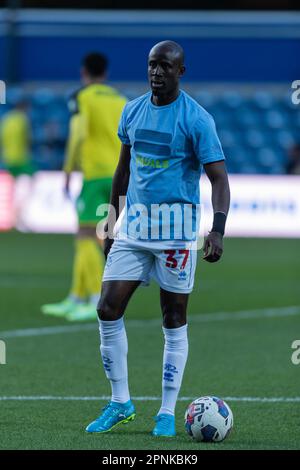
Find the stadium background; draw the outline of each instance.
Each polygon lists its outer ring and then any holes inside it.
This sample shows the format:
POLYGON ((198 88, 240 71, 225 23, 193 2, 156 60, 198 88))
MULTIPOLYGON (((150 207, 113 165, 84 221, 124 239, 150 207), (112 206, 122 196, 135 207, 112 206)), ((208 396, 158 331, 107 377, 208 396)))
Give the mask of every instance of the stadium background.
MULTIPOLYGON (((48 10, 22 8, 14 11, 0 8, 0 79, 6 81, 6 104, 0 104, 0 119, 24 95, 30 102, 29 116, 32 128, 32 157, 38 171, 32 178, 22 177, 15 180, 2 168, 0 172, 0 297, 1 339, 6 341, 7 364, 0 367, 3 382, 0 400, 4 401, 7 432, 0 448, 159 448, 179 449, 200 448, 185 436, 182 424, 183 411, 189 399, 206 394, 216 394, 228 398, 236 419, 235 431, 222 448, 299 448, 299 367, 291 362, 291 343, 299 337, 299 296, 300 176, 287 174, 289 152, 300 140, 300 106, 292 102, 292 82, 300 78, 300 12, 184 11, 48 10), (177 40, 186 50, 187 73, 182 86, 214 116, 227 159, 233 194, 224 258, 218 266, 208 266, 199 261, 195 289, 190 302, 190 328, 191 354, 178 409, 178 436, 173 443, 153 442, 147 433, 160 391, 160 360, 162 352, 157 286, 138 293, 128 308, 131 382, 141 419, 115 434, 97 441, 86 438, 81 430, 97 410, 96 396, 109 394, 99 363, 96 326, 90 323, 74 328, 62 320, 44 317, 40 313, 41 303, 58 300, 66 295, 72 260, 72 238, 70 234, 77 228, 73 205, 63 195, 61 170, 68 125, 67 97, 78 86, 80 58, 92 49, 104 52, 110 60, 110 79, 130 100, 146 90, 146 59, 149 47, 166 37, 177 40), (15 417, 27 427, 26 436, 18 427, 15 417), (149 325, 146 339, 143 333, 145 325, 149 325), (62 423, 70 421, 70 430, 62 423)), ((80 186, 80 178, 77 174, 72 187, 74 199, 80 186)), ((209 189, 204 180, 204 205, 209 205, 209 189)), ((212 216, 207 207, 207 230, 212 216)))

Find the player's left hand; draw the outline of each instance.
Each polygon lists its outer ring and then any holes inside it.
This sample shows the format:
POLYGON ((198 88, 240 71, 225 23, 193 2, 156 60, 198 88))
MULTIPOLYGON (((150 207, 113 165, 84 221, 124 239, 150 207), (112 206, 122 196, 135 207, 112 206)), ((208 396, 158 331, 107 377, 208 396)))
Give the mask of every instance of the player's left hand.
POLYGON ((218 232, 210 232, 205 241, 203 250, 204 252, 203 259, 206 261, 211 263, 219 261, 222 255, 223 251, 223 236, 218 232))

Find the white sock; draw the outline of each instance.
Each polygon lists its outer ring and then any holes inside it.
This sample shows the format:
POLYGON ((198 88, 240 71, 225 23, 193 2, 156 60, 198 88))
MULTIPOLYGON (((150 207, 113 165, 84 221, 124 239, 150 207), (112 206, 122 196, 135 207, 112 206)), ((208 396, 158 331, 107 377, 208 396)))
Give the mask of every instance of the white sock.
POLYGON ((163 359, 162 397, 162 403, 158 414, 169 414, 174 415, 176 403, 181 384, 188 353, 187 325, 184 326, 172 329, 163 328, 165 343, 163 359))
POLYGON ((128 348, 127 337, 123 319, 122 317, 118 320, 114 321, 105 321, 99 320, 99 327, 101 344, 100 349, 105 373, 110 382, 112 391, 112 401, 120 403, 126 403, 130 398, 128 386, 127 358, 128 348))

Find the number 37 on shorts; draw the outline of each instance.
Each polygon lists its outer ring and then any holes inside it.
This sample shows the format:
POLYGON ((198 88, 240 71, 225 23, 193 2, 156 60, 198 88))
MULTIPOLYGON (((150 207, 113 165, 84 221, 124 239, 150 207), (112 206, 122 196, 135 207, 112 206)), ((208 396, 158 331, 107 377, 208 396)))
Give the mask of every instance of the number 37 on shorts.
POLYGON ((160 257, 164 262, 159 264, 161 269, 163 263, 164 272, 159 273, 160 269, 157 267, 158 275, 161 287, 162 287, 162 279, 165 286, 169 286, 169 290, 176 292, 188 293, 192 290, 194 281, 194 276, 196 264, 196 256, 197 254, 195 250, 181 249, 169 249, 163 251, 160 257))
POLYGON ((186 249, 182 249, 180 250, 164 250, 164 252, 167 256, 166 261, 166 267, 173 268, 177 268, 178 264, 178 258, 182 255, 183 257, 181 262, 179 259, 180 269, 184 271, 190 252, 191 251, 186 249))
POLYGON ((197 254, 197 250, 190 250, 185 247, 174 249, 161 249, 151 245, 146 246, 139 246, 124 240, 116 240, 113 244, 110 252, 108 256, 103 277, 103 281, 114 280, 139 280, 143 285, 148 285, 151 278, 155 280, 162 289, 177 293, 190 293, 193 288, 197 254))

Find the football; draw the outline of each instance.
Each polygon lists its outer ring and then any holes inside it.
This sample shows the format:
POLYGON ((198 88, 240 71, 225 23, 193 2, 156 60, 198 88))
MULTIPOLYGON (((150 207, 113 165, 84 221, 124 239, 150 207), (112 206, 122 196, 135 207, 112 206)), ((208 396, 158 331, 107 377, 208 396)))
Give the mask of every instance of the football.
POLYGON ((219 442, 224 440, 230 432, 233 426, 233 414, 228 404, 218 397, 210 396, 201 397, 193 401, 188 407, 185 413, 185 428, 188 434, 197 441, 210 442, 219 442))

